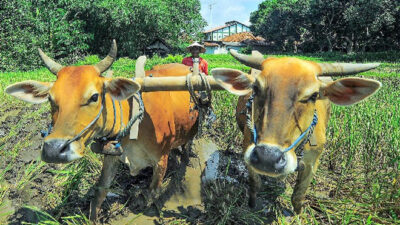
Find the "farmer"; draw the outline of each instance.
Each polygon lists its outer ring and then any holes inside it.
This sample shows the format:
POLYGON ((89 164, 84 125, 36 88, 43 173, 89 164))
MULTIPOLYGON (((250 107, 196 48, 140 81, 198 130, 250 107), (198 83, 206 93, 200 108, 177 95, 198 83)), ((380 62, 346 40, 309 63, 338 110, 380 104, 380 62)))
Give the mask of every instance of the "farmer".
POLYGON ((205 74, 208 75, 208 65, 207 61, 199 56, 200 53, 204 53, 206 50, 203 45, 202 45, 197 42, 195 42, 193 43, 187 47, 187 51, 191 53, 191 57, 187 57, 182 60, 182 64, 193 67, 193 59, 195 58, 199 58, 199 70, 200 72, 205 74))

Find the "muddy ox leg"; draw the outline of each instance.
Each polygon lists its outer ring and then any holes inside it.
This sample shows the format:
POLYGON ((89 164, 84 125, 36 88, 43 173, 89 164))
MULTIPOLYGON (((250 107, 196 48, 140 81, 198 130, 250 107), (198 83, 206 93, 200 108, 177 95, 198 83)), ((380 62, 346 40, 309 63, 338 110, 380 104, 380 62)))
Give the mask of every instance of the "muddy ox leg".
POLYGON ((317 170, 319 163, 319 158, 321 154, 322 150, 323 149, 319 150, 309 150, 309 151, 305 153, 303 161, 301 163, 301 167, 303 167, 298 173, 296 183, 291 199, 292 204, 294 208, 294 211, 298 214, 300 214, 302 210, 303 202, 308 187, 311 182, 311 181, 317 170))
POLYGON ((150 185, 150 190, 154 191, 160 187, 161 187, 162 182, 166 172, 168 161, 168 154, 163 154, 160 159, 159 161, 153 170, 153 174, 152 181, 150 185))
POLYGON ((89 219, 93 221, 95 221, 97 218, 98 213, 102 204, 106 197, 108 190, 115 175, 117 169, 119 157, 117 156, 111 156, 105 155, 104 158, 102 170, 100 178, 97 183, 96 186, 95 195, 90 204, 90 210, 89 219))
POLYGON ((248 203, 250 208, 255 208, 256 204, 256 202, 257 194, 260 188, 261 184, 260 176, 254 171, 250 168, 249 169, 249 184, 250 188, 249 193, 249 201, 248 203))

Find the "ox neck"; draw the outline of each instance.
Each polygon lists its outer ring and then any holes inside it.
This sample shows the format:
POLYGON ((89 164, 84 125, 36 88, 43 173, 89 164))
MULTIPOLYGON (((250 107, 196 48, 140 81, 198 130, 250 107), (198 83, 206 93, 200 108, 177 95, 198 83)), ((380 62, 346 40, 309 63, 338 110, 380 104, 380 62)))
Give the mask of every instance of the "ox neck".
POLYGON ((104 109, 102 115, 102 127, 99 134, 97 135, 96 139, 101 139, 106 138, 107 140, 115 139, 121 131, 126 125, 129 119, 129 111, 131 107, 122 101, 117 101, 112 98, 109 94, 105 94, 105 104, 104 109), (128 112, 128 116, 127 114, 123 112, 128 112))
POLYGON ((144 105, 141 98, 140 94, 135 95, 124 103, 123 101, 118 101, 118 105, 109 95, 111 105, 109 104, 105 106, 106 112, 103 112, 103 128, 101 132, 95 139, 99 140, 103 142, 110 141, 120 141, 124 136, 128 135, 133 124, 138 120, 140 124, 144 114, 144 105), (133 104, 129 104, 130 99, 137 101, 139 106, 139 111, 136 115, 132 115, 129 117, 133 104), (109 116, 105 117, 105 115, 113 115, 109 116))

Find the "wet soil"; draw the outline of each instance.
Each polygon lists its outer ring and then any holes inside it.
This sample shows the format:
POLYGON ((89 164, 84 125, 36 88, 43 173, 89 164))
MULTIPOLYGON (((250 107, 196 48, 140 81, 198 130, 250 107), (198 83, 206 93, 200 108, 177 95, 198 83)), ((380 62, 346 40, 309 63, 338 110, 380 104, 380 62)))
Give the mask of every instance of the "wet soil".
MULTIPOLYGON (((135 177, 130 176, 128 168, 122 164, 99 214, 99 224, 166 224, 173 221, 181 223, 196 224, 215 224, 223 221, 227 224, 256 224, 273 221, 276 209, 287 211, 288 216, 292 215, 291 211, 280 205, 275 201, 285 190, 285 184, 281 181, 263 179, 264 185, 256 210, 249 209, 247 205, 248 197, 247 171, 243 162, 241 154, 233 151, 222 151, 209 139, 199 139, 189 146, 179 149, 173 150, 169 158, 168 169, 161 191, 155 194, 148 191, 148 187, 151 181, 152 169, 148 167, 135 177), (256 221, 246 215, 256 215, 256 221), (228 214, 228 221, 223 217, 228 214)), ((47 217, 36 212, 32 206, 60 221, 63 217, 78 214, 88 215, 89 203, 94 193, 93 187, 99 175, 99 171, 92 173, 82 174, 77 178, 82 180, 78 187, 73 188, 66 194, 62 188, 54 185, 53 171, 61 168, 61 165, 51 164, 43 164, 32 180, 24 183, 23 187, 15 188, 29 166, 40 164, 40 150, 42 142, 40 130, 46 129, 49 119, 48 112, 29 118, 25 118, 39 110, 39 105, 11 107, 0 112, 0 149, 3 153, 0 162, 0 175, 4 176, 3 184, 12 187, 4 196, 0 205, 0 223, 17 224, 24 222, 37 223, 47 217), (65 202, 50 202, 49 194, 60 195, 65 195, 65 202), (6 137, 11 132, 16 133, 10 138, 6 137), (14 154, 5 154, 5 152, 14 152, 14 154)))

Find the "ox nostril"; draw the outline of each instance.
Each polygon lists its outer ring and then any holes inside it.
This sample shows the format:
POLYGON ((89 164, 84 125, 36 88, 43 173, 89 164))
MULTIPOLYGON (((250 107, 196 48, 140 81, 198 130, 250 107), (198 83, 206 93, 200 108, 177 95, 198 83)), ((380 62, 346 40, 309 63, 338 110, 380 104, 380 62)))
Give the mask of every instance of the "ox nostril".
POLYGON ((250 156, 250 163, 255 164, 259 162, 259 158, 256 152, 256 151, 253 150, 250 156))
POLYGON ((287 163, 285 154, 282 154, 280 157, 279 156, 275 165, 275 169, 277 170, 281 170, 285 167, 287 163))
POLYGON ((70 144, 66 142, 63 146, 60 147, 60 154, 61 154, 67 151, 68 149, 69 151, 69 148, 70 144))
POLYGON ((265 150, 264 146, 256 146, 253 151, 258 158, 263 158, 265 157, 266 149, 265 150))

